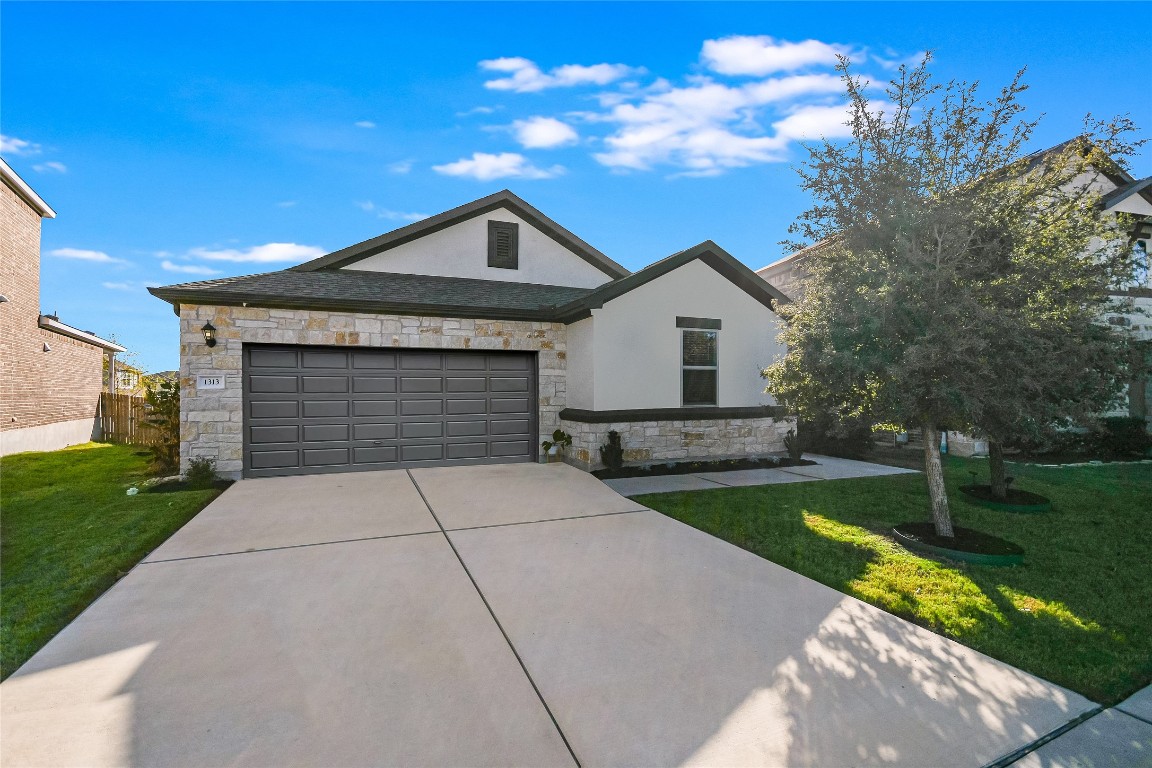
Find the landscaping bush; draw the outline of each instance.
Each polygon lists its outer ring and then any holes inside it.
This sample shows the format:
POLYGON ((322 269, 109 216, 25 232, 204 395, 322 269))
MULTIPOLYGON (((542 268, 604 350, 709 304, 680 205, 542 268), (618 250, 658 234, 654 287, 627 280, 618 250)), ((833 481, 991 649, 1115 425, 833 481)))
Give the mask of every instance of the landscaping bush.
POLYGON ((189 463, 189 467, 184 476, 185 480, 190 488, 210 488, 219 480, 216 470, 215 460, 207 457, 193 457, 189 463))
POLYGON ((802 459, 802 455, 804 451, 804 445, 803 441, 794 429, 789 429, 784 438, 784 446, 790 458, 794 461, 798 461, 802 459))
POLYGON ((1102 456, 1110 458, 1125 458, 1143 456, 1152 448, 1152 438, 1147 431, 1147 422, 1144 418, 1121 417, 1107 417, 1100 420, 1100 430, 1095 434, 1094 447, 1102 456))
POLYGON ((856 459, 865 458, 872 449, 873 443, 873 431, 872 424, 856 419, 839 419, 829 413, 813 419, 800 419, 797 425, 797 434, 805 451, 830 456, 856 459))
POLYGON ((180 397, 178 382, 164 380, 155 388, 149 383, 145 396, 148 412, 145 422, 157 430, 159 438, 157 443, 149 447, 152 454, 155 468, 162 472, 177 471, 179 464, 180 397))
POLYGON ((600 453, 603 464, 608 468, 614 470, 620 469, 623 465, 623 449, 619 433, 614 430, 608 432, 608 443, 600 447, 600 453))

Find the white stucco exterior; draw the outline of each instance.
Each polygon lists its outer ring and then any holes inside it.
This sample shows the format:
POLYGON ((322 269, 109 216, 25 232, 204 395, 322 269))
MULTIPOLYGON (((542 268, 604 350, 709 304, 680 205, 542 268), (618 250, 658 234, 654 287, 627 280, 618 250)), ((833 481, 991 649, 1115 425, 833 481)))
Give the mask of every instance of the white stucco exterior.
POLYGON ((500 281, 593 288, 609 282, 612 278, 522 218, 506 209, 498 209, 461 222, 348 265, 345 269, 479 279, 500 281), (488 224, 490 220, 519 224, 518 269, 492 268, 488 266, 488 224))
POLYGON ((678 316, 719 319, 723 325, 719 333, 718 407, 744 407, 775 404, 759 372, 785 352, 776 339, 781 326, 775 313, 698 259, 606 303, 602 308, 593 310, 592 317, 569 326, 569 407, 601 410, 681 408, 681 329, 675 324, 678 316))

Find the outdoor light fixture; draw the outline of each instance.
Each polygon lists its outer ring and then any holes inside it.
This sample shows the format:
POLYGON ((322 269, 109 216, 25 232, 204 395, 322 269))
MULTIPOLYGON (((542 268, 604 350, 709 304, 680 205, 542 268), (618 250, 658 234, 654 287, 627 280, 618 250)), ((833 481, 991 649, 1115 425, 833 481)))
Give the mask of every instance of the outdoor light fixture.
POLYGON ((212 347, 216 346, 215 327, 210 322, 206 322, 202 329, 206 345, 212 347))
POLYGON ((51 352, 52 350, 50 346, 47 342, 43 342, 43 351, 46 352, 51 352))

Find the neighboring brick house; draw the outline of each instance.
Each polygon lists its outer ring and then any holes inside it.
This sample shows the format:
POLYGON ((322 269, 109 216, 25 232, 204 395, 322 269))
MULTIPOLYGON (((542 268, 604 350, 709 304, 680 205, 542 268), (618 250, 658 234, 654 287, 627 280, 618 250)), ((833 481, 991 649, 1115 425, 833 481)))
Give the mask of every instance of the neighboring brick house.
POLYGON ((97 436, 99 398, 104 384, 106 356, 114 369, 114 355, 124 347, 60 322, 58 318, 40 312, 40 238, 41 218, 55 218, 55 213, 2 159, 0 162, 0 263, 0 455, 37 450, 53 450, 88 441, 97 436))

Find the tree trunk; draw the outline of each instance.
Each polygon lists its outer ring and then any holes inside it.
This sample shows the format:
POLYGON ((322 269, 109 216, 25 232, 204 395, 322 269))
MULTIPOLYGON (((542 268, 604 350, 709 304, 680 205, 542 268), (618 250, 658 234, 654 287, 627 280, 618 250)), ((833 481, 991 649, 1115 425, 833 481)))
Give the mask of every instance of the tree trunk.
POLYGON ((944 537, 954 537, 940 455, 940 431, 934 423, 925 421, 922 427, 924 445, 925 469, 932 508, 932 515, 937 535, 944 537))
POLYGON ((989 440, 989 461, 991 494, 998 499, 1007 499, 1007 482, 1002 444, 994 440, 989 440))

